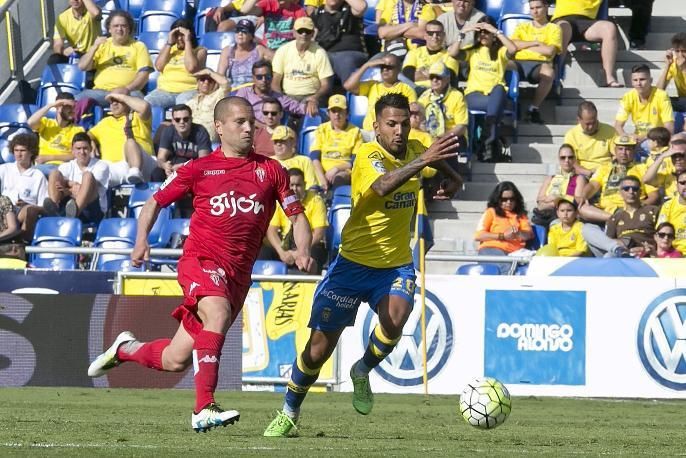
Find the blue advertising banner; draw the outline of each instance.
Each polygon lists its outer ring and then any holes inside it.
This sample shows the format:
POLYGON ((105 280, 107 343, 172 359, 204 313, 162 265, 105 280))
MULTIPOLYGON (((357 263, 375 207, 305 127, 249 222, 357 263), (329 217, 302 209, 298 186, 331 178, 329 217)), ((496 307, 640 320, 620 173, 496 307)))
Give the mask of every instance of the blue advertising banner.
POLYGON ((580 385, 585 384, 586 293, 581 291, 499 291, 487 290, 485 304, 484 375, 497 378, 505 383, 580 385))

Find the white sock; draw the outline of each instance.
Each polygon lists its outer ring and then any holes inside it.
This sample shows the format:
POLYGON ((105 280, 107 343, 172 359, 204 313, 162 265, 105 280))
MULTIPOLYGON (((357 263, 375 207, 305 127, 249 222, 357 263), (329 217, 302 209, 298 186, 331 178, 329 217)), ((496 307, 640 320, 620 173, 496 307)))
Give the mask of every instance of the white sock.
POLYGON ((300 409, 294 410, 286 403, 284 403, 282 410, 287 415, 294 421, 299 417, 300 409))
POLYGON ((372 368, 370 368, 366 365, 362 359, 360 359, 354 364, 353 369, 353 373, 357 376, 366 376, 371 372, 372 368))

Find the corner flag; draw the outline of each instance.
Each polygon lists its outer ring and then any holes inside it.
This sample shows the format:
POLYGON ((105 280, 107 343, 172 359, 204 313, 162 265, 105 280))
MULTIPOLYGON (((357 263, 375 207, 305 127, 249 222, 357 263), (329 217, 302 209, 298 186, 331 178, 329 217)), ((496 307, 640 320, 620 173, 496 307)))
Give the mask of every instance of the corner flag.
POLYGON ((415 269, 420 270, 420 253, 423 257, 434 244, 432 231, 431 229, 424 198, 424 189, 420 188, 418 195, 417 212, 415 224, 415 233, 414 238, 415 242, 413 250, 413 258, 415 269), (422 250, 422 244, 423 246, 423 253, 422 250))

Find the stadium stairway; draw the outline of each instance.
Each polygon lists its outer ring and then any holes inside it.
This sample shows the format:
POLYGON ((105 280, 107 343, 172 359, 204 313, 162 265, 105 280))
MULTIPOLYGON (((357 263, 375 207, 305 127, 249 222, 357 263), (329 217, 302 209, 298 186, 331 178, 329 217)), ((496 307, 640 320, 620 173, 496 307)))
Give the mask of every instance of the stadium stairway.
MULTIPOLYGON (((455 201, 443 202, 431 202, 429 206, 435 246, 431 249, 430 254, 476 254, 476 246, 473 237, 477 223, 485 209, 488 196, 498 182, 509 180, 514 182, 523 194, 529 211, 535 207, 535 200, 538 190, 545 176, 554 173, 557 167, 557 149, 561 145, 565 132, 576 123, 577 106, 583 99, 593 101, 598 108, 600 121, 613 125, 619 100, 628 88, 611 89, 599 87, 604 81, 599 51, 573 51, 568 54, 566 73, 560 100, 548 98, 542 108, 543 119, 555 121, 544 125, 529 124, 520 118, 517 143, 511 145, 512 163, 489 164, 473 162, 471 179, 455 201)), ((631 12, 622 8, 610 8, 610 15, 620 27, 619 50, 617 58, 618 80, 630 88, 630 67, 640 63, 648 64, 655 81, 664 65, 664 51, 669 48, 670 40, 673 34, 686 28, 686 18, 679 3, 671 0, 655 0, 650 32, 648 36, 645 50, 628 50, 627 34, 631 12)), ((426 268, 429 273, 453 274, 460 262, 429 261, 426 268)), ((530 103, 533 92, 522 83, 520 109, 523 114, 530 103)), ((667 93, 675 96, 674 89, 670 88, 667 93)))

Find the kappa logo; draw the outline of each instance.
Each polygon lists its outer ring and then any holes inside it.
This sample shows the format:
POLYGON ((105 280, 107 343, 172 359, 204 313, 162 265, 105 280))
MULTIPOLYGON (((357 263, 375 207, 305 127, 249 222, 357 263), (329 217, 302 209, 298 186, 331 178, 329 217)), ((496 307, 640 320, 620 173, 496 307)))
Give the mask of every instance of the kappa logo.
POLYGON ((225 282, 225 272, 222 268, 218 268, 215 272, 215 270, 204 269, 203 267, 203 272, 209 274, 211 280, 216 286, 220 286, 219 285, 220 280, 225 282))
MULTIPOLYGON (((414 308, 404 328, 402 337, 393 351, 376 369, 380 376, 392 383, 399 386, 415 386, 423 384, 422 348, 421 331, 421 306, 419 297, 416 297, 414 308)), ((428 346, 427 353, 427 371, 429 380, 438 375, 445 365, 451 355, 453 343, 453 330, 451 318, 444 304, 431 291, 426 291, 426 330, 428 346)), ((362 339, 365 349, 368 343, 370 334, 378 320, 373 312, 369 310, 364 322, 362 339)))
POLYGON ((217 364, 219 360, 216 356, 212 355, 205 355, 204 357, 199 359, 197 363, 217 364))
POLYGON ((686 318, 686 289, 676 289, 659 295, 646 309, 639 324, 637 336, 637 347, 642 364, 651 377, 664 386, 676 390, 686 390, 686 318))
POLYGON ((190 286, 189 290, 189 294, 192 294, 193 290, 197 287, 200 286, 199 284, 193 281, 190 286))

